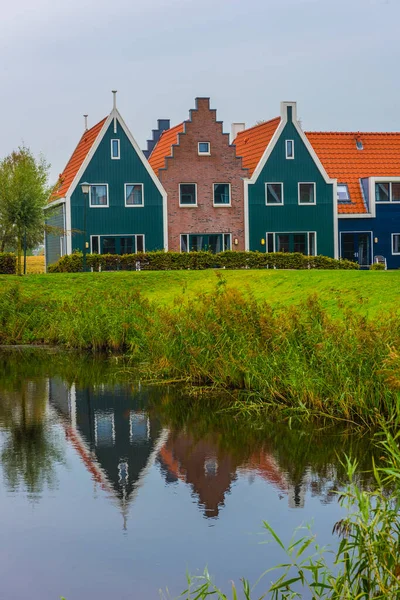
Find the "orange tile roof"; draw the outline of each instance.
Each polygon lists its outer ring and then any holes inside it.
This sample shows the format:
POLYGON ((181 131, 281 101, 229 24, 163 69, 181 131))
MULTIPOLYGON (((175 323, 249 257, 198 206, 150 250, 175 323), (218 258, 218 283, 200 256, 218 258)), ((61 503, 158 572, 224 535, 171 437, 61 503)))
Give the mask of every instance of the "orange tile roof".
POLYGON ((242 166, 249 169, 249 175, 252 175, 264 152, 280 123, 281 119, 278 117, 248 129, 239 132, 233 143, 236 147, 236 155, 242 158, 242 166))
POLYGON ((172 155, 172 145, 177 144, 178 142, 178 134, 184 132, 184 123, 180 123, 172 128, 164 131, 154 148, 149 158, 149 162, 153 170, 158 177, 158 170, 165 167, 165 158, 172 155))
POLYGON ((59 178, 59 187, 52 193, 51 200, 59 198, 64 198, 69 190, 70 186, 79 170, 102 128, 107 118, 105 118, 91 128, 84 132, 79 142, 67 164, 59 178))
POLYGON ((364 202, 360 184, 360 178, 375 177, 391 177, 400 176, 400 133, 326 132, 306 132, 306 135, 330 177, 348 185, 351 203, 339 203, 338 208, 340 214, 363 213, 368 212, 364 202), (360 140, 363 145, 363 150, 357 150, 356 140, 360 140))

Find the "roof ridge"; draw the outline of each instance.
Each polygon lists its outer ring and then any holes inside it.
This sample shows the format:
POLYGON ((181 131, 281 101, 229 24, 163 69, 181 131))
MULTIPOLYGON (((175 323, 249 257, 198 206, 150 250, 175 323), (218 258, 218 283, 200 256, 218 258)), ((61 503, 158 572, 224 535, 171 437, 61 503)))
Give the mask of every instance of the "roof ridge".
POLYGON ((400 135, 400 131, 396 132, 378 131, 321 131, 307 131, 303 132, 307 135, 309 134, 320 135, 351 135, 355 136, 366 135, 391 135, 396 136, 400 135))
POLYGON ((264 126, 273 122, 277 120, 281 120, 281 117, 279 116, 255 125, 238 132, 236 137, 250 131, 260 127, 264 126))

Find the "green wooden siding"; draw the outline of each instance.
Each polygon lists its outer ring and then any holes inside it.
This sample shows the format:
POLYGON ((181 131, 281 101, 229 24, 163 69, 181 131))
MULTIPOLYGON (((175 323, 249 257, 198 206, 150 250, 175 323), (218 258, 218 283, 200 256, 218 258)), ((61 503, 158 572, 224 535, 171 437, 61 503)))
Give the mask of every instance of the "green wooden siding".
POLYGON ((292 122, 290 109, 288 121, 283 131, 256 182, 248 185, 249 217, 249 250, 266 251, 266 245, 261 245, 261 239, 265 240, 266 232, 304 232, 315 231, 317 235, 317 253, 328 256, 334 257, 334 220, 333 197, 333 184, 327 184, 292 122), (279 205, 267 206, 265 202, 265 185, 266 183, 283 182, 284 206, 279 205), (298 182, 316 182, 316 205, 298 205, 298 186, 298 182), (286 159, 285 140, 294 140, 294 159, 286 159))
MULTIPOLYGON (((45 252, 46 266, 55 262, 61 257, 61 246, 63 243, 64 253, 65 251, 65 237, 62 235, 57 235, 45 233, 45 252)), ((58 227, 65 230, 65 204, 63 203, 55 211, 47 221, 46 219, 46 224, 54 227, 58 227)))
MULTIPOLYGON (((108 191, 109 207, 91 208, 87 197, 86 202, 87 235, 86 241, 90 241, 90 235, 145 234, 145 250, 159 250, 164 248, 163 224, 163 203, 162 196, 157 187, 119 123, 117 121, 117 133, 114 133, 114 125, 112 121, 109 127, 81 178, 80 183, 85 182, 92 184, 108 184, 108 191), (144 197, 144 207, 125 207, 124 188, 124 183, 143 183, 144 197), (111 160, 111 139, 120 139, 120 160, 111 160)), ((83 249, 84 241, 83 231, 84 227, 84 205, 85 199, 79 184, 71 196, 71 204, 72 250, 83 249)))

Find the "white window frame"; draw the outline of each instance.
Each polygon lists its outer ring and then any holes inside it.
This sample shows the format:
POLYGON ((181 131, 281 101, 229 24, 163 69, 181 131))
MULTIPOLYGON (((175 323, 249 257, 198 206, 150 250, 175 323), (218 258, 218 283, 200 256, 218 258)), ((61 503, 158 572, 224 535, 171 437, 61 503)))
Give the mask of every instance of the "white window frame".
MULTIPOLYGON (((351 203, 351 199, 348 184, 346 183, 338 183, 337 186, 337 202, 340 203, 351 203), (339 197, 339 190, 338 192, 339 187, 345 187, 347 191, 348 198, 345 200, 340 200, 339 197)), ((361 185, 361 190, 362 188, 362 183, 361 185)))
POLYGON ((391 204, 400 205, 400 201, 399 200, 393 201, 393 197, 392 188, 393 183, 398 184, 400 183, 399 181, 393 181, 389 179, 384 180, 380 181, 375 180, 374 187, 374 199, 376 204, 378 205, 387 204, 391 204), (383 184, 381 183, 385 183, 389 184, 389 200, 387 201, 377 201, 376 198, 376 186, 379 184, 383 184))
MULTIPOLYGON (((394 240, 394 236, 399 236, 400 239, 400 233, 392 233, 391 236, 391 254, 395 256, 398 255, 400 255, 400 252, 394 252, 393 250, 394 246, 393 244, 394 240)), ((400 242, 399 245, 400 247, 400 242)))
POLYGON ((89 207, 92 208, 96 209, 101 208, 109 208, 109 185, 106 183, 94 183, 89 185, 89 207), (92 187, 96 187, 94 186, 105 186, 107 191, 107 204, 103 205, 92 205, 91 200, 91 195, 92 187))
POLYGON ((129 434, 130 444, 133 444, 135 440, 133 433, 133 422, 136 417, 140 416, 146 424, 146 440, 150 440, 150 421, 148 416, 145 411, 135 411, 131 410, 129 414, 129 434))
MULTIPOLYGON (((104 416, 111 416, 112 436, 112 446, 116 445, 115 444, 115 420, 114 411, 110 412, 111 411, 106 411, 95 409, 94 414, 95 424, 94 422, 95 428, 94 426, 95 432, 94 430, 95 436, 95 446, 98 447, 98 433, 97 431, 98 427, 98 423, 99 417, 104 416)), ((106 443, 105 446, 107 446, 106 443)))
POLYGON ((114 139, 111 139, 111 159, 114 160, 119 160, 120 158, 120 140, 116 138, 112 138, 114 139), (118 150, 118 154, 117 156, 113 156, 113 142, 117 142, 118 150))
POLYGON ((222 242, 223 250, 221 250, 221 252, 226 251, 224 241, 224 236, 228 235, 230 239, 230 249, 232 252, 232 233, 226 232, 205 232, 201 233, 181 233, 180 236, 180 253, 183 253, 182 248, 182 237, 187 237, 187 245, 186 243, 188 250, 185 252, 189 252, 189 237, 192 235, 221 235, 222 237, 222 242))
POLYGON ((98 239, 98 244, 99 254, 101 254, 100 242, 100 238, 103 237, 134 237, 135 239, 135 253, 137 253, 137 236, 142 236, 143 238, 143 252, 146 252, 145 247, 146 249, 145 234, 139 233, 122 233, 120 234, 100 234, 90 235, 90 253, 93 253, 92 249, 93 247, 93 238, 97 237, 98 239))
POLYGON ((283 182, 266 182, 265 185, 265 205, 267 206, 274 207, 283 206, 284 204, 284 186, 283 182), (268 197, 268 185, 280 185, 281 187, 281 192, 282 202, 280 203, 268 203, 267 199, 268 197))
POLYGON ((198 206, 197 201, 197 183, 193 182, 181 182, 183 183, 179 183, 178 191, 179 197, 179 207, 182 208, 193 208, 198 206), (196 202, 193 204, 181 204, 181 186, 183 185, 194 185, 195 187, 195 196, 196 202))
POLYGON ((287 139, 289 140, 285 140, 285 151, 286 159, 291 160, 292 158, 293 160, 295 156, 294 145, 294 140, 292 139, 287 139), (291 142, 292 146, 292 154, 293 155, 289 156, 288 149, 288 143, 291 142))
POLYGON ((232 206, 231 201, 231 184, 229 183, 220 182, 218 183, 214 183, 213 186, 213 206, 218 208, 221 207, 230 207, 232 206), (229 189, 229 204, 215 203, 215 187, 218 185, 228 185, 229 189))
POLYGON ((211 145, 209 141, 199 141, 198 144, 198 155, 203 156, 210 156, 211 154, 211 145), (200 151, 200 144, 204 144, 208 144, 208 152, 204 152, 200 151))
POLYGON ((308 253, 310 250, 310 234, 314 234, 315 238, 315 254, 312 255, 308 254, 304 256, 318 256, 317 245, 317 231, 278 231, 274 232, 268 231, 265 235, 265 250, 268 254, 268 235, 272 235, 273 243, 273 248, 272 252, 276 252, 276 234, 289 234, 287 235, 301 234, 306 235, 307 243, 307 247, 308 253))
POLYGON ((317 183, 313 182, 301 181, 303 182, 298 182, 298 205, 303 206, 311 206, 316 205, 316 184, 317 183), (313 185, 314 191, 314 202, 300 202, 300 185, 313 185))
POLYGON ((125 207, 128 208, 140 208, 144 207, 144 184, 142 183, 125 183, 124 186, 124 199, 125 207), (141 186, 142 190, 142 203, 140 204, 127 204, 127 186, 141 186))

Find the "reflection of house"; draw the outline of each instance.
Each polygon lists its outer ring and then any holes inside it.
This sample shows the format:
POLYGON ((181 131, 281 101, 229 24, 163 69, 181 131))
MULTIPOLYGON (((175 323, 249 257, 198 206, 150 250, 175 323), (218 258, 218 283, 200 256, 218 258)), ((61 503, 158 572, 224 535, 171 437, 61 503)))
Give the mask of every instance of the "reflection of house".
POLYGON ((64 423, 66 433, 95 481, 111 493, 117 499, 125 518, 130 500, 135 496, 136 492, 166 437, 166 433, 155 419, 150 419, 139 403, 143 401, 144 392, 137 396, 126 388, 117 386, 110 388, 104 386, 94 389, 77 390, 73 385, 70 390, 61 380, 50 379, 50 401, 65 418, 64 423))
POLYGON ((224 504, 225 495, 229 493, 232 483, 236 478, 236 471, 237 465, 229 454, 219 452, 216 445, 211 441, 204 439, 197 441, 187 434, 180 433, 175 436, 170 435, 167 441, 160 451, 158 457, 159 462, 167 484, 179 479, 189 484, 198 498, 199 503, 204 509, 205 517, 217 517, 220 509, 224 504))

